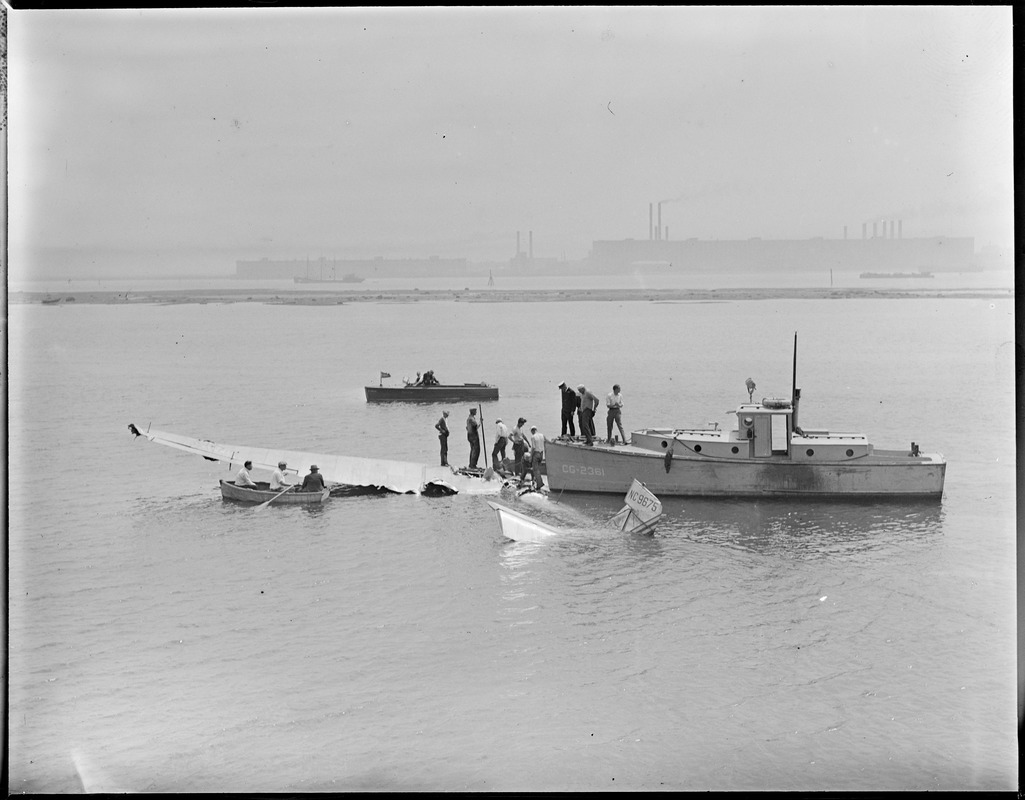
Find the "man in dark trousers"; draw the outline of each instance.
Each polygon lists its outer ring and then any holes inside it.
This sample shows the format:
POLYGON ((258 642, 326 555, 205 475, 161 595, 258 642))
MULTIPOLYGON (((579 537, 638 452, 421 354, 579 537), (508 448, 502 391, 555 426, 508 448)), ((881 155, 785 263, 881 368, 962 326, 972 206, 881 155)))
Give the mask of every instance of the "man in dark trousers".
POLYGON ((448 466, 447 458, 448 450, 448 437, 450 432, 447 423, 447 419, 449 415, 448 410, 444 410, 442 416, 436 424, 435 427, 439 434, 441 466, 448 466))
POLYGON ((595 412, 599 405, 598 398, 583 385, 578 385, 578 391, 580 395, 581 421, 582 434, 586 437, 585 445, 592 446, 595 433, 595 429, 593 420, 595 412))
POLYGON ((568 430, 569 436, 576 436, 576 431, 574 423, 574 416, 580 406, 580 398, 575 391, 564 382, 559 384, 562 399, 561 412, 561 435, 565 436, 568 430))
POLYGON ((588 447, 594 443, 594 411, 598 411, 598 398, 582 384, 576 388, 580 395, 580 434, 581 432, 588 440, 584 442, 588 447))
POLYGON ((470 447, 469 464, 469 468, 476 469, 480 451, 479 423, 476 417, 477 408, 469 408, 469 416, 466 421, 467 437, 470 447))

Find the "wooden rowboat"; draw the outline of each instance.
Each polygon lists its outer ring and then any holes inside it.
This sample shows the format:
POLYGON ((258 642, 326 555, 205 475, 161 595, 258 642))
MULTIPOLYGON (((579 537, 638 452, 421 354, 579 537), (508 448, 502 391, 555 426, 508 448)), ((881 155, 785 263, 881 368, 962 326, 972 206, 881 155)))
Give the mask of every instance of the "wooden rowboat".
POLYGON ((269 484, 257 484, 261 487, 257 489, 236 486, 232 481, 220 480, 220 487, 223 499, 244 502, 263 503, 273 499, 273 505, 310 505, 322 503, 329 495, 330 489, 326 488, 318 492, 304 492, 290 491, 282 494, 279 490, 270 490, 269 484))

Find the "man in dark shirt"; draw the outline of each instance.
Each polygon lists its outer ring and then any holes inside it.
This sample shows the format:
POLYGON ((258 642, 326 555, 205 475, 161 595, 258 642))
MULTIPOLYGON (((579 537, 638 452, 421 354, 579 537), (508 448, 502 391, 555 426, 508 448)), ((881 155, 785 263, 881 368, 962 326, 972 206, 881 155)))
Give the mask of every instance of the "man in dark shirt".
POLYGON ((323 491, 325 484, 323 477, 319 473, 317 465, 311 465, 310 469, 310 473, 306 475, 299 490, 303 492, 314 492, 323 491))
POLYGON ((466 424, 468 442, 470 447, 469 462, 469 468, 476 469, 480 451, 479 423, 476 417, 477 408, 470 408, 466 424))
POLYGON ((580 398, 575 391, 564 382, 558 384, 562 394, 561 417, 562 422, 561 429, 561 435, 565 436, 568 432, 570 436, 576 436, 576 431, 574 423, 574 416, 580 406, 580 398))
POLYGON ((450 414, 446 409, 435 426, 439 434, 441 466, 448 466, 447 458, 448 450, 448 437, 450 432, 447 423, 447 418, 450 414))

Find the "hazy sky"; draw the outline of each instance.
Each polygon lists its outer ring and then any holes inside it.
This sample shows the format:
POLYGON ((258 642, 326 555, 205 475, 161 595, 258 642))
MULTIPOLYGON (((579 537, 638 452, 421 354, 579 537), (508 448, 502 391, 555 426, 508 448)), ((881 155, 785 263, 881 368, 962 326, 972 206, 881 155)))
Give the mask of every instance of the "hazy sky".
POLYGON ((1013 232, 1012 7, 800 7, 274 9, 9 11, 9 202, 12 269, 26 248, 216 249, 246 257, 257 253, 341 257, 441 255, 504 261, 515 254, 516 232, 533 231, 534 255, 580 259, 596 239, 648 238, 649 204, 663 201, 662 220, 672 238, 791 238, 860 236, 863 221, 902 219, 904 236, 975 236, 977 245, 1011 245, 1013 232))

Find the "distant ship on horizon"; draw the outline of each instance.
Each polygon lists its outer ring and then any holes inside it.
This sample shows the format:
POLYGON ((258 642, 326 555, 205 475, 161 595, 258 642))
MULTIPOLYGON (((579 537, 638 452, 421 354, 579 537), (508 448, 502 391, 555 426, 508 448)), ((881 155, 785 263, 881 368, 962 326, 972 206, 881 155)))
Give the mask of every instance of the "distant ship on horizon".
POLYGON ((293 280, 296 284, 317 283, 361 283, 366 279, 353 273, 349 273, 339 278, 332 277, 328 278, 320 277, 316 278, 301 276, 295 276, 293 280))
POLYGON ((887 273, 865 272, 861 273, 859 277, 863 279, 888 278, 934 278, 933 273, 926 271, 921 271, 910 273, 887 273))

